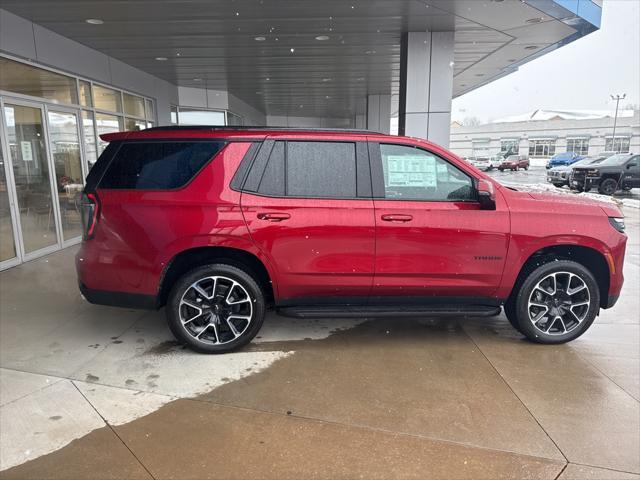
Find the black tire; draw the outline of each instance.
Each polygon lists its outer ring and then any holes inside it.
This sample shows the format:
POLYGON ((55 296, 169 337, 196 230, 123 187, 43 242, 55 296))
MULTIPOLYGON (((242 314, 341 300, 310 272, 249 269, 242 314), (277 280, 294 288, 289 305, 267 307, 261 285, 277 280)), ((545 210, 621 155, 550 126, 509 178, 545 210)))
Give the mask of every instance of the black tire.
POLYGON ((615 179, 611 178, 607 178, 601 182, 598 187, 598 191, 600 194, 612 196, 616 192, 618 183, 615 179))
POLYGON ((557 183, 553 183, 554 186, 558 188, 562 188, 564 185, 565 184, 557 183))
POLYGON ((517 318, 517 313, 515 307, 515 302, 510 298, 505 303, 503 307, 504 313, 509 322, 513 328, 521 334, 524 334, 520 328, 517 318))
MULTIPOLYGON (((218 263, 202 266, 190 271, 178 279, 170 292, 166 307, 167 320, 171 331, 178 340, 197 352, 214 354, 225 353, 238 349, 250 342, 258 332, 263 324, 265 313, 265 301, 263 292, 252 273, 231 265, 218 263), (181 303, 185 295, 201 297, 199 301, 211 302, 210 307, 200 310, 202 321, 210 326, 202 329, 207 331, 202 336, 203 340, 197 339, 194 334, 200 326, 200 319, 190 322, 191 327, 181 321, 181 313, 193 307, 181 303), (206 282, 209 277, 220 277, 217 295, 213 286, 211 290, 213 299, 208 300, 191 287, 200 280, 206 282), (233 312, 251 317, 238 323, 238 318, 231 321, 239 336, 234 332, 226 319, 224 308, 231 312, 235 309, 245 308, 245 311, 233 312), (242 306, 231 306, 225 301, 234 288, 236 293, 242 301, 242 306), (211 322, 212 316, 205 318, 208 313, 217 319, 215 329, 211 322), (221 316, 216 316, 219 307, 221 316), (215 344, 211 339, 212 334, 215 339, 215 344), (240 286, 235 288, 233 281, 240 286)), ((198 312, 193 308, 193 316, 198 312)))
POLYGON ((585 189, 581 186, 576 186, 574 187, 575 189, 578 193, 582 193, 584 190, 585 189))
MULTIPOLYGON (((519 330, 531 341, 543 344, 558 344, 565 343, 581 336, 592 324, 599 310, 600 302, 600 293, 598 285, 592 273, 582 265, 576 262, 568 260, 551 261, 542 265, 533 270, 525 279, 515 297, 515 309, 519 330), (576 310, 582 319, 578 322, 576 317, 566 316, 574 323, 567 326, 564 320, 560 321, 552 319, 553 315, 541 317, 551 319, 546 323, 535 322, 543 327, 549 326, 548 333, 537 327, 530 318, 530 309, 535 307, 529 307, 529 300, 535 288, 537 292, 541 291, 535 286, 553 273, 558 273, 557 283, 561 282, 563 278, 567 278, 571 282, 582 282, 586 288, 575 294, 582 297, 571 297, 575 304, 579 303, 588 296, 588 305, 579 308, 584 310, 576 310), (557 332, 562 326, 566 332, 557 332), (578 280, 568 274, 576 276, 578 280)), ((556 291, 560 297, 567 297, 565 288, 561 285, 557 285, 556 291)), ((564 304, 560 301, 559 305, 564 308, 564 304)), ((553 308, 559 308, 557 302, 553 308)), ((548 294, 549 301, 554 302, 548 294)))

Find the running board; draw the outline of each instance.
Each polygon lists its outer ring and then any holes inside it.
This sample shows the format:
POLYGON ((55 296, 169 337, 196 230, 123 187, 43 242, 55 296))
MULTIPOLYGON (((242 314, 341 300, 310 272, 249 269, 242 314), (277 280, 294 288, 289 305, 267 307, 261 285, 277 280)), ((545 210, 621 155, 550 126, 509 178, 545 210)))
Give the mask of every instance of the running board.
POLYGON ((490 317, 500 314, 501 307, 481 305, 435 305, 421 307, 413 305, 409 306, 368 306, 346 305, 342 306, 332 305, 316 306, 286 307, 276 308, 277 313, 284 316, 298 318, 318 318, 335 317, 340 318, 387 317, 391 316, 398 317, 441 316, 464 316, 490 317))

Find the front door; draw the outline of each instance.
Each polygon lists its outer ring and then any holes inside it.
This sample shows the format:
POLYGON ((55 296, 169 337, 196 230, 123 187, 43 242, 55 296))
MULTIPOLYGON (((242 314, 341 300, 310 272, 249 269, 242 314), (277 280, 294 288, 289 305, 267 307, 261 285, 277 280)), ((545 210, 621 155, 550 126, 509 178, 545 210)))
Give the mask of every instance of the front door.
POLYGON ((313 304, 344 300, 345 297, 359 297, 354 301, 364 301, 370 293, 373 277, 375 243, 373 207, 366 143, 338 141, 269 140, 264 143, 247 177, 241 199, 242 210, 253 240, 271 262, 276 271, 276 279, 280 304, 285 306, 288 299, 313 304))
POLYGON ((507 252, 509 227, 509 215, 504 201, 499 197, 496 210, 482 210, 476 199, 474 180, 452 162, 426 150, 407 145, 371 143, 370 147, 374 187, 376 230, 376 262, 373 295, 377 301, 389 301, 391 297, 461 297, 473 300, 492 297, 500 282, 507 252))

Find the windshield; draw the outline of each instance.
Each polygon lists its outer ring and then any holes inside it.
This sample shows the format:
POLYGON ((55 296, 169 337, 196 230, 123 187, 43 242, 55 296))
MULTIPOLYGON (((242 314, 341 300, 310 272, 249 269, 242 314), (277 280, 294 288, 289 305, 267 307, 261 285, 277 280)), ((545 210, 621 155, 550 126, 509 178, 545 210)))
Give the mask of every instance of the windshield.
POLYGON ((617 154, 608 158, 599 164, 602 166, 619 166, 624 164, 630 157, 630 155, 626 154, 617 154))

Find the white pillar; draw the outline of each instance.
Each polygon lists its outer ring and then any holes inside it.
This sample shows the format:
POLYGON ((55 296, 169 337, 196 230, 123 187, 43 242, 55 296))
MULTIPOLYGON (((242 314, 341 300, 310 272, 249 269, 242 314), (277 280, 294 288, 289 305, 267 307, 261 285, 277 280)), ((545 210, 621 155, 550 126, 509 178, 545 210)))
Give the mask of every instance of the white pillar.
POLYGON ((454 32, 409 32, 402 38, 399 116, 399 134, 427 139, 447 148, 449 144, 452 94, 453 90, 453 66, 454 32))
POLYGON ((390 130, 391 102, 391 95, 367 95, 367 129, 376 132, 389 134, 390 130))

